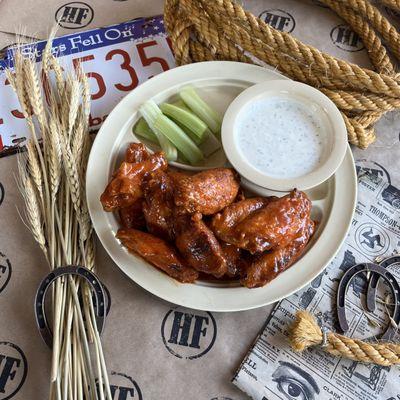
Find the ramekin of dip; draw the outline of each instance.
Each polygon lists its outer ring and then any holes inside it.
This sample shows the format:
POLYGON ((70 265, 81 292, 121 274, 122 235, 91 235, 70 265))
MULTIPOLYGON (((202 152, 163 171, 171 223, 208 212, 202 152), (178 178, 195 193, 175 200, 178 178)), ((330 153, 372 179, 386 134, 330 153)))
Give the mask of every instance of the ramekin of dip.
POLYGON ((224 116, 221 131, 223 147, 229 161, 242 176, 254 184, 275 191, 288 191, 294 188, 305 190, 320 184, 333 175, 342 162, 347 149, 347 133, 344 121, 338 109, 331 100, 315 88, 298 82, 287 80, 273 80, 250 87, 241 93, 229 106, 224 116))

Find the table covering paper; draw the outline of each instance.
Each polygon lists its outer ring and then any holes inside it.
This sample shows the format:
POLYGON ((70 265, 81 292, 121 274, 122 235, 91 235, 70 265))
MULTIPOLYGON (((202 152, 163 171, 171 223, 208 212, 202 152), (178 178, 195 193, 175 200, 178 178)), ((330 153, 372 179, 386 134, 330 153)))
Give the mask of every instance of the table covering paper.
MULTIPOLYGON (((97 253, 97 273, 110 294, 111 303, 102 339, 110 373, 111 390, 114 400, 159 400, 186 399, 203 400, 288 399, 371 399, 394 400, 400 398, 399 367, 369 366, 327 356, 319 348, 298 356, 290 351, 287 341, 287 327, 297 309, 304 308, 318 314, 328 327, 336 327, 335 312, 332 304, 339 276, 353 264, 392 254, 400 247, 400 170, 399 113, 389 113, 378 123, 376 143, 367 150, 352 149, 356 160, 359 190, 357 208, 348 237, 331 265, 307 287, 278 304, 244 312, 230 313, 202 312, 172 305, 149 294, 127 278, 111 260, 99 243, 97 253)), ((47 399, 51 352, 42 341, 36 328, 33 310, 33 299, 40 281, 48 272, 44 258, 19 216, 23 206, 16 184, 17 155, 0 158, 0 400, 47 399)), ((62 52, 66 64, 73 68, 73 58, 84 58, 85 72, 92 72, 91 87, 95 95, 91 116, 93 128, 98 128, 111 110, 126 93, 152 76, 174 66, 173 56, 163 30, 162 17, 148 20, 138 20, 81 33, 74 33, 56 40, 54 46, 65 46, 62 52)), ((247 8, 276 28, 290 32, 301 40, 329 53, 368 67, 368 57, 359 38, 332 12, 317 1, 308 2, 268 0, 262 1, 245 1, 247 8)), ((0 72, 0 144, 3 156, 25 141, 27 134, 23 119, 19 118, 17 101, 5 79, 4 72, 0 72)), ((367 337, 374 333, 370 319, 381 325, 387 322, 382 304, 378 304, 379 314, 367 316, 361 306, 363 282, 358 280, 349 289, 348 316, 351 333, 358 337, 367 337)), ((6 53, 7 61, 0 61, 1 69, 12 59, 12 51, 6 53)), ((384 8, 385 15, 394 21, 400 18, 384 8)), ((391 270, 400 279, 400 267, 391 270)))

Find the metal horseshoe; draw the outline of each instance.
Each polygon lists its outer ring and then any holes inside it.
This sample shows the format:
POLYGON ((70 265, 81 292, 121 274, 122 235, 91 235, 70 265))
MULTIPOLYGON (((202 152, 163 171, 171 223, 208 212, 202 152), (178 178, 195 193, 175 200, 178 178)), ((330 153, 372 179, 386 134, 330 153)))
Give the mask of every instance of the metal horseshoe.
MULTIPOLYGON (((344 332, 348 331, 349 328, 346 316, 345 303, 345 297, 351 281, 356 275, 366 272, 373 272, 378 278, 382 278, 386 281, 392 292, 394 299, 394 309, 392 317, 398 326, 399 325, 400 319, 400 309, 399 305, 400 295, 400 286, 393 275, 382 266, 378 264, 368 263, 361 263, 349 268, 342 277, 339 283, 337 294, 337 312, 340 329, 344 332)), ((396 332, 396 328, 389 324, 385 332, 382 334, 381 339, 386 340, 390 340, 396 332)))
POLYGON ((95 299, 94 304, 97 329, 101 335, 104 328, 106 311, 106 296, 102 284, 95 274, 86 268, 79 266, 64 266, 55 269, 44 278, 39 287, 36 294, 34 307, 37 325, 43 339, 50 349, 52 348, 53 336, 52 332, 48 324, 45 308, 45 299, 47 291, 54 281, 63 276, 70 275, 75 275, 84 278, 91 287, 95 295, 95 299))
MULTIPOLYGON (((366 304, 368 311, 374 312, 376 307, 376 293, 379 280, 379 276, 374 274, 370 277, 368 285, 366 304)), ((385 259, 378 264, 382 267, 386 268, 395 263, 400 263, 400 255, 396 255, 385 259)))

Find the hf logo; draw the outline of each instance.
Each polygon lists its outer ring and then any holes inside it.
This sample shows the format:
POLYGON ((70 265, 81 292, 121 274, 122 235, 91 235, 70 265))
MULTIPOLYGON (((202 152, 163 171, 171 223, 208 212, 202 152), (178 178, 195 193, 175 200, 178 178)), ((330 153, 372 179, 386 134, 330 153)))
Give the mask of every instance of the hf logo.
POLYGON ((234 400, 228 397, 222 396, 218 396, 220 397, 214 397, 211 399, 209 400, 234 400))
POLYGON ((1 205, 4 199, 5 195, 5 191, 3 186, 0 182, 0 205, 1 205))
POLYGON ((85 3, 81 2, 71 2, 62 6, 56 11, 55 18, 57 23, 62 27, 68 29, 76 29, 84 27, 90 24, 94 16, 94 12, 91 6, 85 3))
POLYGON ((111 395, 113 400, 143 400, 142 394, 140 389, 138 385, 134 379, 126 374, 113 371, 111 373, 111 379, 110 387, 111 395))
POLYGON ((4 254, 0 252, 0 293, 3 291, 9 282, 11 277, 12 271, 11 263, 10 262, 8 258, 4 254))
POLYGON ((0 400, 6 400, 11 399, 19 392, 25 381, 27 374, 27 369, 28 369, 26 357, 20 348, 15 344, 8 342, 0 342, 0 400))
POLYGON ((262 12, 259 16, 260 19, 264 20, 267 24, 280 31, 288 32, 288 33, 292 32, 295 28, 295 20, 292 15, 285 11, 280 9, 269 9, 271 10, 266 10, 262 12))
POLYGON ((335 46, 345 51, 352 52, 356 52, 364 49, 363 43, 359 36, 346 24, 341 24, 334 27, 331 31, 330 36, 332 41, 335 46))
POLYGON ((202 357, 211 349, 215 342, 217 334, 217 326, 213 315, 209 312, 195 311, 179 308, 169 310, 162 322, 161 331, 163 342, 168 351, 173 355, 179 358, 192 360, 202 357))

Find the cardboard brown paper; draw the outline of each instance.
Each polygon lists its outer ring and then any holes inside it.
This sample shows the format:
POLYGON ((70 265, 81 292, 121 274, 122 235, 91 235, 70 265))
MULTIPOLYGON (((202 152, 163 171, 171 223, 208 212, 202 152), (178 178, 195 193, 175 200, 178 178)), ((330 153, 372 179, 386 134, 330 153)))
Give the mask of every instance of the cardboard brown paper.
MULTIPOLYGON (((23 33, 34 38, 45 39, 54 25, 58 22, 59 27, 58 34, 63 35, 109 25, 141 17, 147 17, 162 14, 163 10, 163 0, 85 0, 81 1, 57 0, 22 0, 17 3, 13 0, 0 0, 0 32, 10 34, 23 33)), ((8 37, 0 37, 0 49, 9 44, 8 37)))
MULTIPOLYGON (((97 273, 111 295, 111 305, 102 339, 111 382, 114 400, 247 400, 248 396, 231 383, 234 374, 271 311, 272 306, 236 313, 209 313, 176 307, 153 296, 128 279, 113 262, 98 243, 97 260, 97 273), (193 336, 196 320, 198 332, 193 336)), ((51 352, 41 340, 34 321, 33 302, 36 289, 48 270, 42 255, 31 235, 20 220, 18 209, 22 210, 22 203, 14 178, 17 168, 17 155, 0 158, 0 399, 23 400, 42 400, 48 397, 51 352)), ((279 29, 290 31, 297 37, 327 52, 363 65, 368 65, 368 58, 362 44, 338 17, 315 0, 308 3, 291 0, 247 0, 246 7, 279 29)), ((83 0, 69 5, 78 9, 93 8, 93 19, 85 26, 90 17, 82 11, 68 11, 72 21, 80 21, 81 26, 74 28, 62 28, 59 34, 72 32, 123 21, 143 15, 153 15, 162 13, 162 0, 95 1, 83 0)), ((26 25, 26 34, 44 38, 54 23, 57 10, 62 6, 62 16, 69 0, 27 1, 0 0, 0 31, 15 32, 19 24, 26 25)), ((383 171, 389 170, 393 187, 400 187, 400 147, 398 127, 400 122, 399 114, 387 114, 378 126, 378 141, 366 151, 355 150, 356 157, 376 166, 369 171, 379 179, 386 176, 383 171)))

